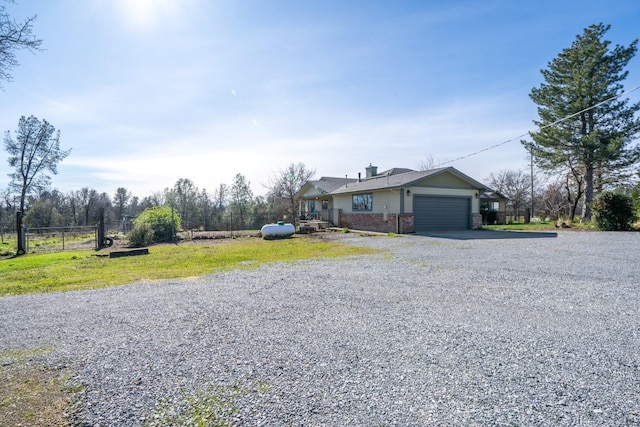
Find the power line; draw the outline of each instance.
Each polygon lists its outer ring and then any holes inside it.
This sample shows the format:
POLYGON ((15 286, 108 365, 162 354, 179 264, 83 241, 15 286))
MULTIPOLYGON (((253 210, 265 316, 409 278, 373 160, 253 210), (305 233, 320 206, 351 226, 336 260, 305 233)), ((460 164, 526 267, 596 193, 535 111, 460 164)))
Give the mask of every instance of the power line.
MULTIPOLYGON (((562 118, 551 123, 538 128, 541 130, 551 127, 568 120, 590 110, 594 109, 600 106, 618 98, 629 94, 639 89, 640 89, 640 84, 632 89, 611 97, 592 106, 562 118)), ((434 167, 440 167, 445 165, 451 163, 471 157, 520 139, 529 135, 530 131, 500 143, 487 147, 480 150, 455 159, 443 162, 434 167)))

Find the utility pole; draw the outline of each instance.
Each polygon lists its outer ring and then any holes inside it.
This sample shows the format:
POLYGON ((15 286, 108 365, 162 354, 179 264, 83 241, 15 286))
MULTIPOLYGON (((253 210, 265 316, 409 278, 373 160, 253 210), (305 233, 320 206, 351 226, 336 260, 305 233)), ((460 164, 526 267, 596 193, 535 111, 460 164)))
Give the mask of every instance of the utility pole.
POLYGON ((175 227, 175 219, 174 206, 172 202, 171 207, 171 242, 174 243, 176 242, 175 227))
POLYGON ((534 215, 534 176, 533 171, 534 173, 533 151, 533 147, 530 151, 530 172, 531 194, 531 209, 530 218, 532 219, 534 215))

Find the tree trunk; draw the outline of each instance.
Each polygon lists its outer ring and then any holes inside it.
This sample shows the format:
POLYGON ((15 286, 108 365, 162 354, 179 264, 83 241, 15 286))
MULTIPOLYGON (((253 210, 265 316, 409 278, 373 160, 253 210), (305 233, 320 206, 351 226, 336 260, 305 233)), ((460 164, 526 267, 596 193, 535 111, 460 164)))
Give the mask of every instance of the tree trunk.
POLYGON ((78 222, 78 214, 75 202, 72 202, 71 205, 72 214, 73 218, 73 225, 79 225, 78 222))
POLYGON ((574 201, 571 196, 571 187, 569 181, 568 174, 565 180, 565 184, 564 182, 567 197, 566 198, 566 199, 569 204, 570 211, 569 214, 569 220, 572 222, 575 216, 575 212, 577 205, 578 198, 574 201))
POLYGON ((23 179, 22 190, 21 188, 20 208, 20 212, 25 213, 25 203, 27 194, 28 186, 26 179, 23 179))
POLYGON ((592 216, 591 209, 591 205, 593 198, 593 183, 594 169, 593 164, 590 162, 585 165, 586 170, 585 177, 585 186, 583 208, 582 216, 583 222, 589 222, 592 216))

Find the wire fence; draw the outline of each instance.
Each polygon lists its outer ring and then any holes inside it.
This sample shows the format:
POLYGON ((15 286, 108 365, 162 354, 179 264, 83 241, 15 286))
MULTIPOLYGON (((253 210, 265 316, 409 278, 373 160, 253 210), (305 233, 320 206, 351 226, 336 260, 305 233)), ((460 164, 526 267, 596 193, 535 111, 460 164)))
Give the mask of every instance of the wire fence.
POLYGON ((2 225, 0 227, 0 243, 3 244, 7 243, 14 238, 15 238, 16 233, 15 232, 15 227, 10 227, 12 228, 2 225))
POLYGON ((89 250, 97 248, 97 226, 76 226, 74 227, 42 227, 26 228, 26 248, 27 252, 53 252, 66 251, 89 250))
MULTIPOLYGON (((88 226, 39 227, 26 227, 24 236, 26 253, 46 253, 66 251, 73 251, 94 250, 102 247, 98 241, 99 224, 88 226)), ((295 223, 294 218, 288 218, 286 214, 272 212, 259 215, 239 215, 230 213, 218 216, 215 220, 205 226, 183 230, 175 230, 175 236, 174 241, 220 239, 243 237, 259 237, 261 227, 266 224, 273 223, 283 219, 287 222, 295 223)), ((128 246, 127 236, 134 228, 134 217, 127 217, 120 221, 109 221, 104 223, 105 236, 116 241, 115 246, 128 246)), ((16 241, 17 232, 15 227, 1 226, 0 231, 0 238, 3 245, 2 249, 10 253, 16 241)))
POLYGON ((176 234, 178 238, 184 240, 214 239, 231 238, 245 236, 259 237, 261 227, 266 224, 275 223, 281 220, 294 223, 295 219, 285 213, 273 212, 266 212, 259 214, 247 214, 227 213, 219 216, 205 225, 198 227, 188 228, 176 234))

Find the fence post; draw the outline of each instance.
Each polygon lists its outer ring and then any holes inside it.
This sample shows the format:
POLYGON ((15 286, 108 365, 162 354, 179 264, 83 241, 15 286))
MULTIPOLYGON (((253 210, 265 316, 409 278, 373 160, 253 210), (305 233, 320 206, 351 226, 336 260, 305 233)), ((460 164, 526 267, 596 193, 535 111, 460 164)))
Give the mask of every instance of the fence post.
POLYGON ((26 232, 22 222, 23 216, 22 212, 18 211, 16 214, 16 218, 17 240, 17 255, 22 255, 26 253, 26 240, 25 236, 26 232))
POLYGON ((99 220, 97 232, 97 241, 96 250, 100 250, 104 247, 105 237, 104 211, 104 208, 100 208, 99 213, 99 220))

